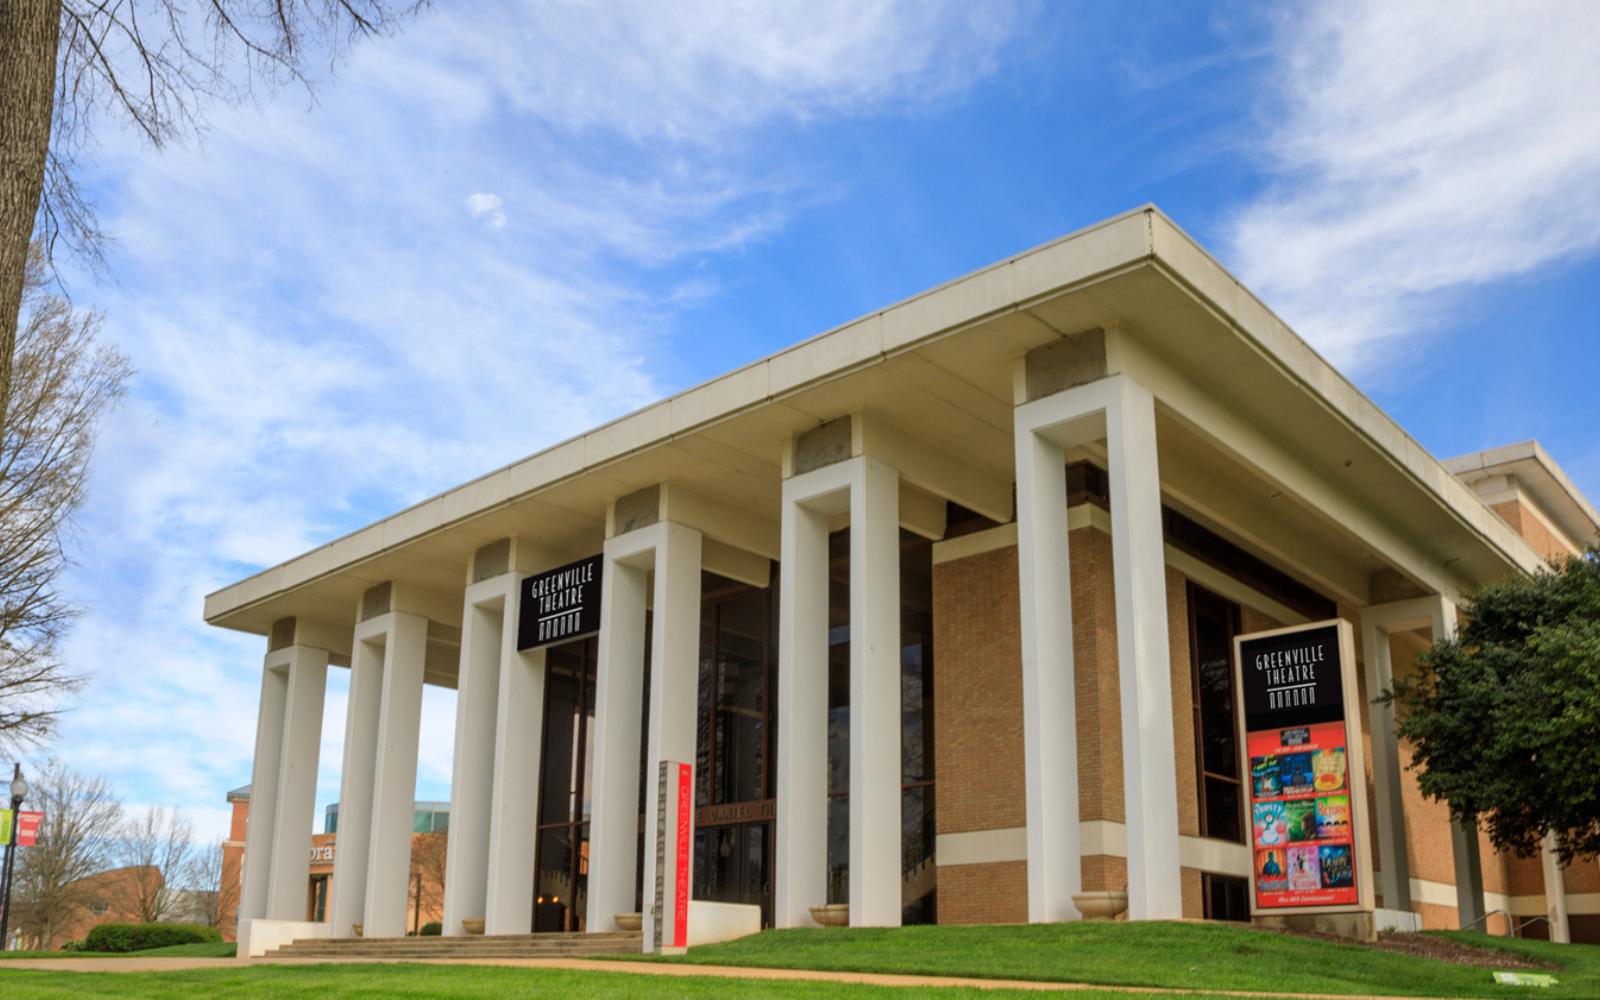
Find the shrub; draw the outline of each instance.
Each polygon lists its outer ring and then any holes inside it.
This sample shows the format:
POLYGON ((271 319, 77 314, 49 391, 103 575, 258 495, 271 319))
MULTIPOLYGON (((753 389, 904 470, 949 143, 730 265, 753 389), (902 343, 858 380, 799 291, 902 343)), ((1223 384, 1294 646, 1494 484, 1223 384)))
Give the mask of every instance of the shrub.
POLYGON ((84 950, 84 942, 80 940, 70 940, 63 943, 60 950, 63 951, 75 952, 84 950))
POLYGON ((211 942, 222 940, 217 928, 196 924, 161 923, 151 924, 129 924, 107 923, 93 928, 82 943, 82 950, 91 952, 114 953, 134 952, 183 944, 211 942))
POLYGON ((442 924, 437 921, 431 921, 422 925, 419 932, 419 936, 440 936, 442 933, 442 924))

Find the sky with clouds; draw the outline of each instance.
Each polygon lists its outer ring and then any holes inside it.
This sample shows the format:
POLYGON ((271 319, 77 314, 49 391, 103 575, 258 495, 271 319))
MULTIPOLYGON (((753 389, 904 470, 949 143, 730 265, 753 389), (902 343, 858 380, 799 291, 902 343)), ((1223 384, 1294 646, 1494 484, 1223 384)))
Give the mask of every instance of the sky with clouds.
MULTIPOLYGON (((155 153, 107 130, 86 176, 111 236, 111 279, 72 278, 74 298, 97 309, 138 370, 128 401, 105 427, 67 589, 88 610, 66 648, 71 667, 93 678, 50 749, 77 767, 109 776, 128 803, 182 806, 207 839, 226 832, 225 791, 249 780, 263 642, 202 625, 202 595, 427 496, 787 344, 1023 249, 1146 202, 1156 202, 1440 457, 1537 436, 1591 496, 1600 497, 1600 415, 1590 371, 1600 324, 1599 6, 1585 2, 1250 5, 901 2, 439 2, 399 36, 357 46, 314 96, 288 89, 247 108, 212 108, 205 142, 155 153)), ((418 798, 448 798, 453 695, 428 691, 418 798)), ((318 808, 336 799, 344 712, 344 671, 330 673, 318 808)))

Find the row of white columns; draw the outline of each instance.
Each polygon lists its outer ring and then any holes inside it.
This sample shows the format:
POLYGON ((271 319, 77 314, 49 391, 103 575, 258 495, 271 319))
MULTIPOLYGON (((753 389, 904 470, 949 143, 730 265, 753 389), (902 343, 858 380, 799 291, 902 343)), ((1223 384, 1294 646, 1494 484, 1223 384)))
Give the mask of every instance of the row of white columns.
MULTIPOLYGON (((404 933, 427 620, 414 614, 388 612, 361 622, 354 628, 338 829, 339 856, 333 879, 330 908, 336 935, 348 936, 357 922, 371 936, 394 936, 404 933)), ((303 642, 291 642, 268 651, 264 666, 238 918, 300 921, 305 919, 310 849, 329 650, 303 642)))
MULTIPOLYGON (((1373 702, 1370 706, 1376 837, 1383 868, 1376 875, 1384 909, 1406 915, 1412 913, 1412 895, 1398 734, 1393 701, 1373 702)), ((1361 610, 1362 647, 1369 701, 1395 687, 1391 635, 1427 629, 1433 642, 1450 638, 1457 632, 1457 609, 1453 601, 1441 594, 1369 606, 1361 610)), ((1459 926, 1482 929, 1487 914, 1478 829, 1470 823, 1454 822, 1450 828, 1459 926)), ((1561 943, 1571 940, 1563 872, 1552 842, 1547 842, 1540 853, 1551 940, 1561 943)))
MULTIPOLYGON (((1074 920, 1081 865, 1071 580, 1064 469, 1067 449, 1104 439, 1107 456, 1120 700, 1129 911, 1133 920, 1182 917, 1170 655, 1154 397, 1133 378, 1115 375, 1017 405, 1014 411, 1025 747, 1029 920, 1074 920)), ((784 480, 781 520, 775 915, 779 927, 808 926, 827 889, 828 530, 843 517, 850 524, 850 924, 894 927, 901 911, 899 472, 881 456, 858 455, 784 480)), ((656 844, 657 772, 662 761, 695 761, 702 537, 697 529, 665 519, 609 538, 605 544, 595 715, 587 927, 613 930, 616 915, 635 909, 641 769, 646 776, 643 881, 645 937, 671 939, 673 912, 652 913, 653 886, 675 884, 677 857, 656 844), (637 726, 647 718, 643 761, 637 726)), ((482 916, 488 934, 528 933, 531 923, 545 656, 515 649, 519 568, 468 585, 464 603, 444 921, 446 934, 464 934, 466 921, 482 916)), ((403 933, 427 620, 393 611, 356 626, 332 904, 335 935, 403 933)), ((297 920, 302 914, 327 651, 295 644, 267 654, 240 914, 297 920)), ((1381 894, 1387 908, 1410 911, 1405 829, 1392 705, 1372 708, 1381 894)), ((1369 693, 1392 688, 1389 634, 1427 626, 1440 638, 1454 630, 1454 605, 1435 597, 1371 607, 1361 614, 1369 693)), ((1483 897, 1475 831, 1460 830, 1456 848, 1462 924, 1482 917, 1483 897)))
POLYGON ((450 832, 447 844, 443 929, 450 937, 467 933, 466 921, 483 919, 485 934, 526 934, 532 929, 538 776, 540 767, 546 656, 543 647, 519 653, 516 642, 521 574, 509 571, 468 585, 464 604, 451 794, 450 832))

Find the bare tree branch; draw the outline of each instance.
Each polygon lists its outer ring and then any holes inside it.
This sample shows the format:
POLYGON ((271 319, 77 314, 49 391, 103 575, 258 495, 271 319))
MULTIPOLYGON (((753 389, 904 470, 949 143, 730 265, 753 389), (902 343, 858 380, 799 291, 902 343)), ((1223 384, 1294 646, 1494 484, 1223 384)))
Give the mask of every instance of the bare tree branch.
POLYGON ((96 343, 99 316, 78 311, 44 288, 44 253, 36 248, 25 287, 27 315, 14 358, 11 413, 0 440, 0 747, 34 743, 50 734, 64 697, 81 683, 58 661, 58 642, 77 613, 55 587, 68 562, 62 538, 69 520, 83 501, 95 433, 102 415, 121 398, 130 371, 125 357, 96 343))

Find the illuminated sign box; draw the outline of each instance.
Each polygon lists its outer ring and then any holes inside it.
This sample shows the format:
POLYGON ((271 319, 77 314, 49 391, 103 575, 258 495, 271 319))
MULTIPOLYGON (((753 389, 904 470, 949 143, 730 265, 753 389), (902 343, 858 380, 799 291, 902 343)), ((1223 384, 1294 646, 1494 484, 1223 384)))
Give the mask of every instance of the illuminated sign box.
POLYGON ((1351 625, 1341 619, 1238 636, 1235 641, 1236 708, 1241 734, 1241 776, 1245 785, 1252 866, 1251 911, 1253 916, 1362 912, 1374 909, 1365 791, 1365 775, 1351 625))

